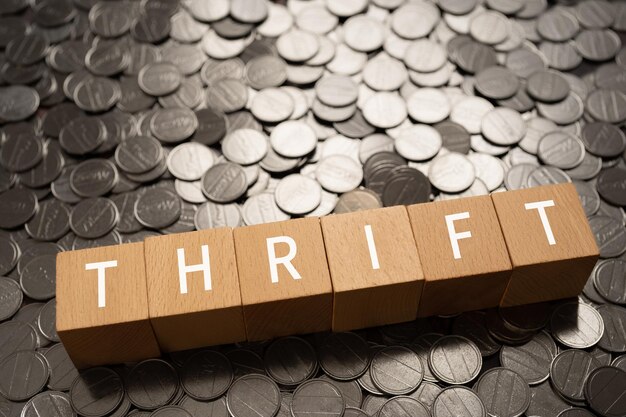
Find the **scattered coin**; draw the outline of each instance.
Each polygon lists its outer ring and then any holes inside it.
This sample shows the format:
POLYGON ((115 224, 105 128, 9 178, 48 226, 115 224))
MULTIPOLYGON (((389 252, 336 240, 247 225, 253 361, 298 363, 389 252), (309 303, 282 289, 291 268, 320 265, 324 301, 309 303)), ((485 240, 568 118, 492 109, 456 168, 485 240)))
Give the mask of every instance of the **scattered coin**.
POLYGON ((94 367, 80 374, 74 381, 70 389, 70 399, 73 409, 82 415, 89 417, 97 417, 107 415, 116 409, 123 399, 124 391, 121 377, 112 370, 102 367, 94 367), (94 390, 92 387, 98 387, 94 390))
POLYGON ((372 380, 378 389, 390 395, 403 395, 415 390, 422 380, 424 374, 422 362, 414 352, 407 348, 396 346, 398 347, 389 347, 381 350, 372 358, 371 371, 372 380))
POLYGON ((593 410, 604 416, 617 416, 626 412, 626 402, 625 402, 622 388, 626 382, 626 371, 614 367, 604 366, 596 369, 590 373, 585 383, 585 398, 593 410))
POLYGON ((531 393, 527 383, 520 375, 513 371, 505 368, 492 368, 484 373, 478 380, 474 387, 478 395, 485 405, 489 414, 494 415, 520 416, 525 413, 530 405, 531 399, 531 393), (497 395, 501 392, 507 395, 497 395))
POLYGON ((450 384, 465 384, 473 380, 478 374, 482 365, 482 357, 480 351, 474 343, 464 337, 458 336, 447 336, 439 339, 431 347, 428 359, 429 368, 438 379, 450 384))
POLYGON ((552 314, 551 323, 552 334, 559 342, 569 347, 578 349, 591 347, 599 341, 604 331, 604 326, 602 318, 598 312, 592 307, 579 303, 565 303, 556 308, 552 314))
POLYGON ((276 415, 281 405, 281 395, 277 385, 269 378, 263 375, 253 374, 249 374, 241 377, 233 382, 228 391, 227 398, 227 404, 230 414, 236 417, 241 417, 257 415, 268 416, 276 415))
POLYGON ((335 406, 345 403, 344 416, 421 414, 430 406, 432 416, 516 415, 518 408, 506 409, 506 398, 522 405, 522 390, 482 392, 490 400, 483 403, 471 388, 438 388, 445 369, 428 365, 429 350, 444 336, 464 337, 477 347, 462 359, 484 362, 477 380, 499 364, 532 385, 527 416, 613 415, 581 395, 580 363, 618 364, 624 348, 622 255, 626 249, 624 182, 625 57, 621 42, 624 8, 619 2, 581 0, 566 5, 537 0, 446 0, 403 3, 397 0, 327 1, 323 4, 271 3, 259 0, 145 1, 123 7, 115 2, 9 0, 0 4, 0 174, 0 280, 0 361, 24 351, 44 354, 50 375, 42 390, 18 402, 0 399, 0 414, 47 417, 49 413, 94 416, 221 416, 260 413, 291 417, 292 394, 256 398, 252 387, 294 390, 319 375, 324 383, 306 385, 297 398, 301 413, 340 413, 339 407, 325 409, 308 394, 322 393, 335 406), (234 379, 267 371, 270 380, 254 377, 252 385, 234 383, 223 373, 214 375, 220 389, 208 389, 206 372, 195 386, 190 375, 185 381, 194 398, 181 387, 167 363, 183 373, 186 356, 175 354, 154 365, 164 385, 138 376, 145 363, 127 377, 133 366, 114 368, 124 375, 125 394, 118 374, 96 368, 94 380, 103 381, 102 392, 89 390, 70 361, 55 331, 54 258, 59 251, 142 240, 145 236, 284 220, 294 216, 315 216, 459 197, 573 181, 602 255, 576 306, 526 306, 431 319, 355 333, 323 335, 222 348, 234 379), (381 349, 409 346, 422 364, 423 381, 406 397, 389 398, 394 381, 380 372, 390 363, 369 362, 381 349), (556 365, 581 357, 569 373, 560 366, 546 378, 552 358, 563 353, 556 365), (151 409, 130 411, 133 400, 151 409))

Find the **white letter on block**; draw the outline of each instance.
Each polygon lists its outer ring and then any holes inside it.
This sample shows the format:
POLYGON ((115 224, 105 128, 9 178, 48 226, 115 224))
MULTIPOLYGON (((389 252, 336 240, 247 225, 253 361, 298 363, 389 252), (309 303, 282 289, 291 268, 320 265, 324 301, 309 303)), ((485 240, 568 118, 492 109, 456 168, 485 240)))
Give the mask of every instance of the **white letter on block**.
POLYGON ((117 267, 117 260, 109 261, 91 263, 85 264, 85 270, 97 270, 98 290, 98 307, 102 308, 106 306, 105 276, 105 269, 108 268, 117 267))
POLYGON ((525 209, 530 210, 534 209, 538 210, 539 216, 541 221, 549 243, 549 245, 555 245, 556 243, 545 209, 547 207, 551 207, 555 206, 554 200, 544 200, 546 201, 541 201, 529 203, 525 203, 525 209))
POLYGON ((461 259, 460 249, 459 248, 458 241, 461 239, 469 238, 472 236, 470 231, 468 231, 457 233, 454 225, 454 221, 463 219, 467 219, 470 217, 469 212, 462 212, 445 216, 446 223, 453 252, 454 259, 461 259))
POLYGON ((294 280, 295 279, 302 279, 299 273, 292 264, 291 261, 296 255, 297 251, 297 247, 295 241, 289 236, 270 237, 266 239, 270 270, 272 283, 278 283, 278 273, 277 268, 278 264, 283 264, 294 280), (289 251, 287 255, 282 257, 277 258, 275 252, 275 243, 286 243, 289 247, 289 251))
POLYGON ((378 258, 372 230, 371 225, 364 225, 367 243, 372 266, 373 269, 380 269, 379 261, 378 258))
POLYGON ((186 274, 190 272, 197 272, 202 271, 204 278, 204 287, 205 291, 210 291, 212 288, 210 265, 209 250, 208 245, 202 245, 201 248, 202 263, 194 265, 185 265, 185 253, 183 248, 177 248, 179 274, 180 292, 182 294, 187 294, 187 281, 186 274))

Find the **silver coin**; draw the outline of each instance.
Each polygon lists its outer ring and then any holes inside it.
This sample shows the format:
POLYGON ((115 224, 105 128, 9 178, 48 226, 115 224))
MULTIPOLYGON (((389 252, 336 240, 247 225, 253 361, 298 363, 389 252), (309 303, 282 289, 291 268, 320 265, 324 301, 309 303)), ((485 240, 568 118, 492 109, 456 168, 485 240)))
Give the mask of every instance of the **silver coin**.
POLYGON ((256 163, 262 160, 267 153, 269 145, 269 139, 264 133, 251 129, 237 129, 227 134, 222 142, 222 151, 224 155, 229 161, 242 165, 248 165, 256 163))
POLYGON ((626 309, 622 307, 608 304, 597 306, 597 310, 603 320, 605 328, 602 337, 598 343, 598 346, 608 351, 613 352, 622 353, 626 352, 625 322, 626 314, 626 309))
POLYGON ((622 221, 608 216, 598 215, 599 216, 594 216, 589 219, 589 224, 595 236, 597 245, 600 250, 600 256, 603 258, 610 258, 619 256, 626 251, 626 231, 622 226, 622 221))
POLYGON ((160 144, 155 138, 144 136, 137 136, 128 139, 117 146, 115 154, 115 162, 120 169, 127 173, 136 174, 144 173, 156 167, 160 160, 162 160, 164 153, 160 144))
POLYGON ((327 375, 322 375, 319 379, 325 380, 329 382, 335 386, 341 393, 345 401, 347 407, 354 407, 356 408, 361 406, 363 399, 363 395, 361 387, 356 380, 348 381, 338 381, 331 378, 327 375))
POLYGON ((374 383, 380 390, 390 395, 403 395, 414 391, 423 379, 424 372, 422 363, 419 357, 411 350, 407 348, 396 346, 398 347, 389 347, 381 350, 372 358, 371 369, 371 376, 374 383))
POLYGON ((179 383, 177 373, 171 365, 162 360, 154 359, 150 359, 137 363, 128 373, 126 388, 128 397, 131 403, 138 408, 149 410, 153 410, 163 406, 169 403, 177 392, 179 383))
POLYGON ((77 106, 83 110, 91 112, 103 112, 109 110, 120 100, 122 93, 119 83, 115 80, 104 77, 88 75, 78 83, 72 97, 77 106))
POLYGON ((322 187, 329 191, 339 193, 343 193, 354 190, 361 182, 363 178, 363 168, 355 161, 349 157, 341 155, 331 155, 321 160, 318 164, 316 170, 316 177, 322 187))
POLYGON ((342 380, 351 380, 358 377, 367 371, 369 363, 369 348, 366 342, 361 337, 354 333, 345 332, 343 333, 334 333, 325 337, 319 348, 320 367, 330 376, 335 379, 342 380))
POLYGON ((198 143, 191 142, 189 143, 184 143, 175 147, 169 154, 167 160, 168 169, 177 179, 188 181, 194 181, 200 179, 205 172, 214 164, 214 153, 207 147, 198 143))
POLYGON ((275 340, 267 347, 264 357, 268 374, 275 382, 284 386, 294 387, 299 385, 312 377, 318 369, 318 364, 315 352, 308 342, 303 339, 296 337, 286 337, 275 340))
POLYGON ((70 216, 70 226, 72 230, 77 236, 94 239, 103 236, 115 228, 119 221, 120 217, 117 207, 112 200, 102 197, 96 197, 83 200, 74 207, 70 216))
POLYGON ((137 220, 134 213, 134 207, 136 202, 140 195, 136 192, 132 192, 123 193, 112 196, 111 200, 116 207, 119 214, 119 220, 117 223, 116 230, 121 233, 131 233, 140 231, 142 229, 142 225, 137 220))
POLYGON ((626 262, 615 259, 609 259, 596 265, 592 274, 592 281, 594 287, 603 298, 615 304, 626 305, 626 262))
POLYGON ((25 266, 20 275, 20 285, 25 294, 29 297, 35 300, 47 300, 55 296, 56 290, 56 255, 42 255, 33 259, 25 266))
POLYGON ((0 373, 2 376, 2 381, 0 384, 0 393, 6 398, 12 401, 21 401, 26 400, 38 393, 45 385, 49 376, 49 371, 48 364, 44 356, 38 352, 30 351, 18 351, 6 357, 0 364, 0 373))
POLYGON ((281 395, 278 386, 271 379, 266 376, 257 374, 250 374, 241 377, 234 381, 228 390, 227 395, 227 404, 230 414, 234 417, 259 416, 274 416, 279 410, 281 403, 281 395))
POLYGON ((184 107, 174 107, 157 110, 149 120, 150 126, 150 130, 154 135, 158 139, 162 142, 169 143, 177 143, 186 139, 192 136, 198 127, 198 119, 193 111, 184 107))
POLYGON ((0 324, 0 335, 2 336, 0 346, 0 360, 3 360, 15 352, 25 350, 33 350, 37 347, 38 337, 34 327, 27 323, 15 320, 11 320, 0 324))
POLYGON ((227 162, 216 164, 206 171, 202 177, 202 191, 208 199, 217 203, 228 203, 236 200, 244 194, 248 186, 246 176, 242 167, 236 164, 227 162))
POLYGON ((480 397, 473 391, 468 388, 460 386, 453 386, 442 390, 435 400, 432 409, 432 413, 433 417, 487 417, 487 410, 480 397))
POLYGON ((24 120, 34 114, 38 108, 40 103, 40 97, 36 90, 28 86, 14 85, 16 86, 3 87, 0 91, 0 119, 9 122, 14 122, 24 120))
POLYGON ((31 398, 23 407, 21 414, 22 417, 36 417, 40 416, 42 412, 41 410, 55 410, 53 411, 46 411, 55 416, 75 416, 76 414, 71 405, 69 397, 65 392, 46 391, 38 394, 31 398))
POLYGON ((232 364, 235 379, 245 375, 257 374, 266 375, 265 366, 262 359, 258 354, 251 350, 242 348, 230 351, 226 353, 226 356, 232 364))
POLYGON ((399 133, 394 142, 394 147, 398 154, 407 159, 413 161, 424 161, 432 158, 438 153, 442 146, 442 138, 439 132, 431 126, 418 124, 402 129, 399 133))
POLYGON ((435 158, 431 164, 428 172, 428 176, 433 186, 442 191, 451 193, 460 192, 470 187, 475 178, 475 172, 473 164, 463 155, 455 152, 451 152, 442 156, 435 158))
POLYGON ((398 126, 406 119, 408 114, 405 101, 399 95, 389 92, 378 92, 371 95, 363 104, 361 109, 364 117, 370 124, 379 128, 386 129, 398 126))
POLYGON ((568 347, 581 349, 590 347, 596 344, 601 338, 604 331, 604 326, 602 318, 598 312, 592 307, 578 303, 564 303, 555 309, 550 322, 551 324, 552 334, 556 340, 568 347))
POLYGON ((0 319, 5 320, 14 315, 18 310, 22 303, 23 298, 23 294, 19 284, 15 281, 11 279, 2 277, 0 280, 0 297, 3 301, 2 306, 0 306, 0 319))
POLYGON ((571 182, 571 180, 567 174, 560 169, 555 167, 543 166, 539 167, 536 167, 528 176, 526 184, 527 187, 534 187, 542 185, 556 184, 563 183, 571 182))
POLYGON ((279 154, 288 158, 296 158, 305 156, 315 150, 317 143, 317 137, 313 129, 305 123, 301 121, 285 121, 277 125, 272 131, 270 135, 270 143, 273 149, 279 154))
POLYGON ((542 161, 549 165, 562 169, 571 169, 576 167, 583 161, 585 154, 585 150, 584 145, 581 140, 574 136, 565 132, 556 131, 545 134, 539 141, 537 149, 537 154, 542 161))
POLYGON ((47 385, 48 389, 60 391, 69 391, 72 383, 78 375, 78 371, 74 366, 69 356, 62 343, 58 343, 49 348, 43 353, 49 365, 50 369, 50 376, 47 385))
POLYGON ((181 215, 181 202, 179 197, 173 192, 164 188, 154 188, 143 193, 135 202, 134 209, 135 216, 140 223, 146 227, 158 229, 171 225, 179 219, 181 215))
POLYGON ((483 116, 481 120, 481 130, 484 137, 497 145, 504 146, 509 146, 520 142, 526 133, 526 125, 520 114, 516 111, 505 107, 499 107, 490 111, 483 116))
POLYGON ((291 216, 281 210, 276 203, 274 193, 266 192, 262 192, 247 199, 242 208, 243 219, 246 225, 251 225, 267 223, 271 222, 288 220, 291 216))
POLYGON ((138 78, 138 82, 141 89, 147 94, 154 96, 161 96, 169 94, 175 91, 180 86, 181 80, 181 75, 179 70, 174 64, 167 62, 162 62, 158 63, 154 62, 145 66, 139 71, 138 78))
POLYGON ((231 384, 233 377, 233 372, 231 364, 225 356, 217 352, 213 351, 205 350, 196 353, 187 359, 183 365, 181 372, 181 379, 182 387, 188 395, 198 400, 212 400, 219 397, 226 392, 231 384))
POLYGON ((121 403, 123 396, 123 387, 121 378, 113 371, 109 369, 101 367, 96 367, 80 374, 74 381, 70 390, 70 398, 73 408, 82 415, 89 417, 97 417, 105 415, 113 411, 121 403), (90 388, 97 387, 97 389, 90 388))
POLYGON ((476 345, 468 339, 460 336, 447 336, 439 339, 431 347, 428 358, 428 363, 431 370, 438 379, 450 384, 465 384, 476 378, 482 365, 482 357, 480 352, 476 345))
POLYGON ((1 264, 0 271, 3 275, 12 271, 17 264, 18 264, 18 260, 21 260, 20 255, 20 249, 17 243, 12 240, 8 237, 0 237, 0 256, 1 264))
POLYGON ((531 399, 531 392, 526 382, 520 375, 513 371, 505 368, 493 368, 484 373, 475 384, 474 388, 478 395, 486 406, 489 415, 495 415, 518 416, 524 414, 530 405, 531 399), (505 395, 497 395, 501 392, 507 393, 505 395))
POLYGON ((35 215, 25 225, 25 229, 29 236, 42 241, 51 241, 59 239, 67 233, 70 228, 69 224, 70 212, 68 207, 63 203, 54 199, 50 199, 40 203, 39 209, 35 215))
POLYGON ((312 413, 323 417, 342 416, 345 410, 345 401, 340 391, 330 382, 319 379, 313 379, 302 384, 294 391, 291 406, 291 412, 294 417, 301 417, 309 415, 312 413))
POLYGON ((587 352, 571 349, 573 350, 565 350, 555 357, 550 368, 550 379, 553 385, 562 396, 570 401, 584 401, 584 383, 591 371, 601 366, 600 362, 587 352))
POLYGON ((486 187, 489 191, 495 190, 502 185, 504 181, 505 171, 503 164, 499 159, 490 155, 479 153, 473 153, 466 156, 474 166, 477 179, 483 182, 486 187))
POLYGON ((43 142, 40 138, 33 134, 25 132, 24 134, 9 135, 0 151, 0 161, 3 167, 12 172, 19 172, 26 171, 36 166, 42 160, 44 155, 43 150, 43 142))
POLYGON ((534 385, 542 382, 549 377, 550 367, 553 358, 547 346, 534 338, 520 346, 504 346, 500 352, 500 361, 503 367, 510 369, 516 372, 526 380, 529 384, 534 385))
POLYGON ((98 197, 103 195, 112 190, 119 180, 119 175, 114 164, 108 160, 95 158, 84 161, 78 164, 72 172, 70 176, 70 185, 73 191, 78 195, 82 197, 98 197))
POLYGON ((320 205, 321 201, 321 196, 322 190, 320 184, 316 181, 300 174, 292 174, 280 180, 276 187, 275 194, 276 203, 281 210, 293 215, 301 215, 310 212, 320 205))
POLYGON ((211 202, 207 202, 198 208, 194 216, 194 224, 197 230, 224 227, 239 227, 242 223, 242 212, 237 204, 218 204, 211 202))

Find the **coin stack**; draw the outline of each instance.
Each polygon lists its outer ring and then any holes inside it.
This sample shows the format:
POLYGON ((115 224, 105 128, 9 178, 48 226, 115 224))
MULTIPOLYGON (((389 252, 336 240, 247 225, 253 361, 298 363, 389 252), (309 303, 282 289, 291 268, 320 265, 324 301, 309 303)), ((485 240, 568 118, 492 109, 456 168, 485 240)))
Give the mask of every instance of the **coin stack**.
POLYGON ((469 0, 290 0, 283 4, 255 0, 4 0, 0 1, 0 253, 0 363, 0 417, 30 417, 207 417, 340 416, 353 417, 545 417, 626 416, 626 159, 626 47, 626 1, 469 0), (143 241, 144 237, 219 227, 231 227, 468 196, 563 182, 574 182, 602 255, 578 300, 473 312, 348 333, 306 335, 178 353, 125 366, 93 368, 77 373, 55 331, 55 261, 59 251, 143 241))

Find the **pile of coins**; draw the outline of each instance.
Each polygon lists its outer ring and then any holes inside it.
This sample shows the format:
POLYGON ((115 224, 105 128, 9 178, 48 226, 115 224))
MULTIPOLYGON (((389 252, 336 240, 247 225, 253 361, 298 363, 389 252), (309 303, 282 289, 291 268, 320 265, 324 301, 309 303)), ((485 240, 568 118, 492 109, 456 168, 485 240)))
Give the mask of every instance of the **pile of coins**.
POLYGON ((626 30, 626 2, 511 0, 291 0, 284 5, 258 0, 1 0, 0 7, 0 277, 0 355, 0 417, 132 416, 175 417, 371 416, 392 417, 545 417, 626 416, 626 230, 624 226, 626 199, 626 49, 621 46, 626 30), (55 255, 61 251, 138 241, 150 236, 226 226, 230 227, 475 195, 569 181, 575 183, 602 255, 579 300, 468 313, 349 333, 312 335, 178 353, 140 363, 76 371, 55 332, 55 255))

